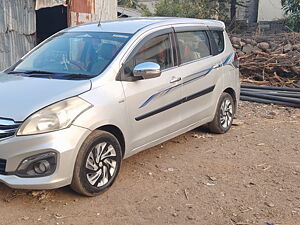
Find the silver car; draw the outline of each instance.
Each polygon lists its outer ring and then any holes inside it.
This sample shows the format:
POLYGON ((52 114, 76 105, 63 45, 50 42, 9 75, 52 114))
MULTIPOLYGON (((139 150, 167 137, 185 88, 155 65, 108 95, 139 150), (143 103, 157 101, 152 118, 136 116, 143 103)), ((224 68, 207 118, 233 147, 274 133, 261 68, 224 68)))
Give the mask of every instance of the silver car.
POLYGON ((230 128, 236 111, 240 93, 238 61, 225 29, 225 24, 219 21, 176 18, 134 18, 130 19, 87 24, 66 29, 50 37, 27 54, 18 62, 0 74, 0 181, 13 188, 30 189, 51 189, 69 185, 78 193, 88 196, 98 195, 112 185, 120 169, 121 160, 207 123, 212 132, 225 134, 230 128))

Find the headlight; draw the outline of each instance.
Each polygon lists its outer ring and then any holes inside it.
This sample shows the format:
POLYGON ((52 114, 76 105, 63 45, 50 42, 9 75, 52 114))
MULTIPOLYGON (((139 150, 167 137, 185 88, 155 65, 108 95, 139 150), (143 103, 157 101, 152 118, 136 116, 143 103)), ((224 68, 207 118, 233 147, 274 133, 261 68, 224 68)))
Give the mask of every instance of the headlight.
POLYGON ((18 136, 27 135, 39 134, 54 131, 63 129, 69 127, 76 118, 83 112, 92 107, 91 104, 78 97, 72 97, 74 98, 67 99, 49 106, 35 113, 25 120, 26 121, 22 124, 17 133, 18 136))

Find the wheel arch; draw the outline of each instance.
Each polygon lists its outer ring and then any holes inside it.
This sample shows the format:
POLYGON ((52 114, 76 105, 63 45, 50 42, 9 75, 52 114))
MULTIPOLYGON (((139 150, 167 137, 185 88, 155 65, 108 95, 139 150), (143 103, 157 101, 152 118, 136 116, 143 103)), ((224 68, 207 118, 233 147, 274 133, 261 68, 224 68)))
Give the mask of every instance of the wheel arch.
POLYGON ((224 90, 224 92, 229 94, 233 98, 234 104, 234 112, 236 112, 237 108, 237 98, 235 90, 232 88, 228 88, 224 90))
POLYGON ((95 130, 100 130, 105 131, 112 134, 113 135, 117 138, 121 146, 122 154, 122 158, 124 157, 125 153, 125 139, 122 131, 121 130, 121 129, 114 125, 108 124, 110 125, 104 125, 100 127, 99 127, 95 130))

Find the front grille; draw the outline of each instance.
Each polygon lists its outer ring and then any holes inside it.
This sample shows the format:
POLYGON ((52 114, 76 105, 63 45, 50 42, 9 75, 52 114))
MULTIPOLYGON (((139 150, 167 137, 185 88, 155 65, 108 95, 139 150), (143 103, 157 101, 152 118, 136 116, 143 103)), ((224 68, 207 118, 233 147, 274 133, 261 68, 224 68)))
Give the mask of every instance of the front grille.
POLYGON ((0 118, 0 142, 3 139, 13 136, 14 136, 17 130, 21 124, 22 123, 14 122, 13 120, 9 119, 4 119, 0 118))
POLYGON ((5 172, 6 164, 6 160, 2 159, 0 159, 0 174, 4 174, 5 172))

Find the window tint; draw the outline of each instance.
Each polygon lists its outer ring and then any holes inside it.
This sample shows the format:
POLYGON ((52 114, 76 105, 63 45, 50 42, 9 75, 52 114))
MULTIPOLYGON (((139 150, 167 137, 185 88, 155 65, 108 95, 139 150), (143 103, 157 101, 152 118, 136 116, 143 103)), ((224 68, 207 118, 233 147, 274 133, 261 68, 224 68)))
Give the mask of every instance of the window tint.
POLYGON ((125 70, 125 74, 128 75, 132 75, 132 72, 135 66, 141 63, 146 62, 152 62, 156 63, 160 65, 162 70, 173 66, 173 64, 171 54, 171 45, 169 37, 169 34, 165 34, 154 38, 147 42, 141 47, 133 58, 126 63, 125 70))
POLYGON ((208 37, 205 31, 194 31, 192 32, 187 32, 177 33, 177 36, 179 48, 181 59, 181 63, 184 63, 206 57, 210 55, 210 47, 208 37))
POLYGON ((224 38, 223 31, 212 31, 212 34, 214 39, 217 46, 218 52, 220 53, 224 51, 224 38))

